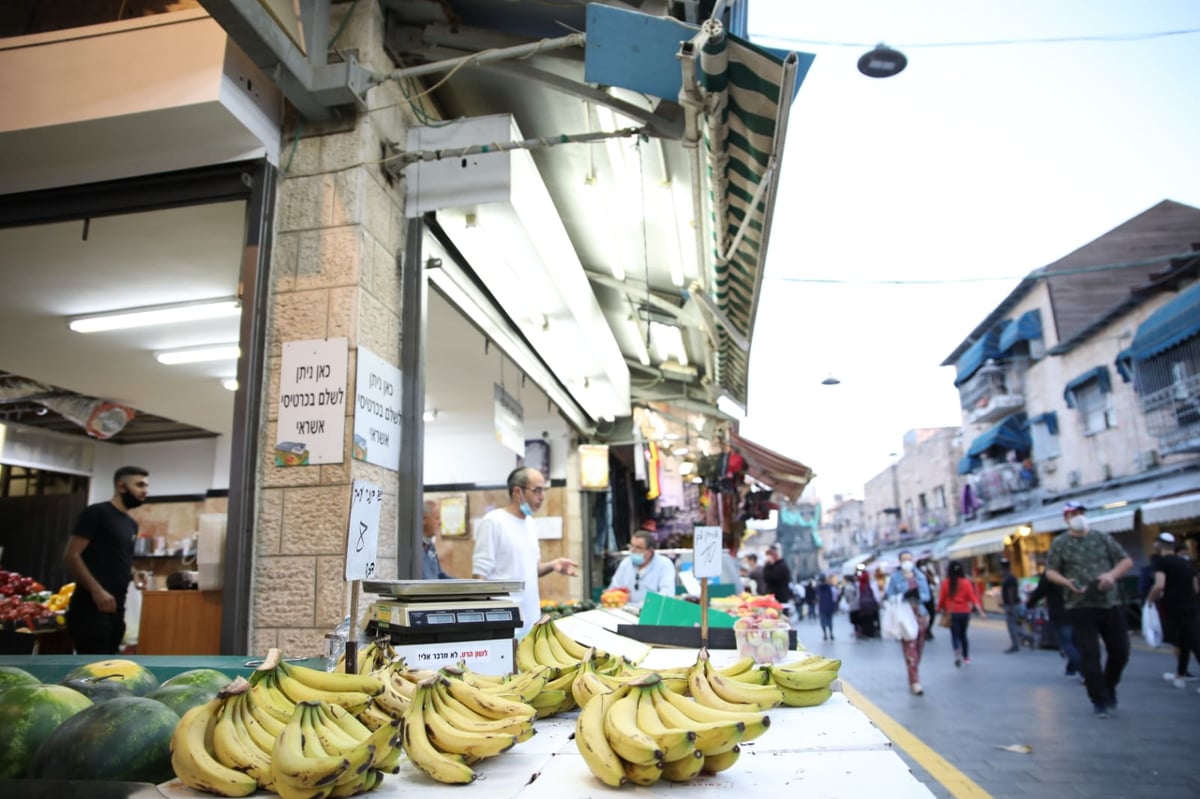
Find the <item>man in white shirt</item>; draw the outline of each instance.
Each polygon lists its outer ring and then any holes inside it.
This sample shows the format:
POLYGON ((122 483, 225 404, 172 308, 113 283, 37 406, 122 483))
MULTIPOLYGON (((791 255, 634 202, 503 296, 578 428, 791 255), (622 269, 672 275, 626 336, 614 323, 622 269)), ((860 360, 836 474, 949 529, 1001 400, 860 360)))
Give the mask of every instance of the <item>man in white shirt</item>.
POLYGON ((552 572, 574 576, 578 564, 564 557, 542 563, 540 546, 532 516, 541 508, 545 498, 546 479, 539 470, 529 467, 520 467, 509 475, 506 482, 509 500, 508 504, 485 514, 476 533, 472 567, 473 576, 478 579, 523 581, 524 591, 510 595, 519 604, 523 626, 516 637, 523 637, 541 616, 538 578, 552 572))
POLYGON ((618 567, 610 584, 610 588, 621 587, 629 589, 629 603, 639 605, 643 603, 647 593, 651 592, 671 596, 675 595, 676 572, 674 565, 668 557, 655 555, 653 534, 645 531, 640 531, 633 534, 630 545, 630 556, 624 559, 618 567))

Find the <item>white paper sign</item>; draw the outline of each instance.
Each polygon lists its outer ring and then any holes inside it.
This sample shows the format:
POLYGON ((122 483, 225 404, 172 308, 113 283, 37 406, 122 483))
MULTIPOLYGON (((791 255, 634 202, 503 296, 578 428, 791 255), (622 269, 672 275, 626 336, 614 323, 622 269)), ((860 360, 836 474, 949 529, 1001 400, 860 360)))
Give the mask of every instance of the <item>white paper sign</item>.
POLYGON ((344 446, 348 345, 346 338, 283 342, 275 458, 276 466, 296 466, 344 462, 344 446))
POLYGON ((720 576, 722 563, 722 529, 718 526, 696 526, 694 530, 693 575, 698 578, 711 578, 720 576))
POLYGON ((400 450, 400 370, 372 352, 360 346, 357 351, 357 372, 352 457, 393 470, 398 470, 400 450))
POLYGON ((497 441, 518 455, 524 457, 525 453, 525 437, 523 417, 523 409, 520 403, 498 384, 494 384, 494 419, 495 433, 497 441))
POLYGON ((513 645, 511 637, 464 642, 398 645, 394 647, 396 654, 403 657, 408 668, 435 670, 456 664, 460 660, 465 660, 468 668, 486 674, 502 675, 512 671, 513 645))
POLYGON ((354 480, 352 487, 348 531, 348 542, 346 556, 346 581, 369 579, 376 576, 378 536, 383 496, 382 488, 366 481, 354 480))

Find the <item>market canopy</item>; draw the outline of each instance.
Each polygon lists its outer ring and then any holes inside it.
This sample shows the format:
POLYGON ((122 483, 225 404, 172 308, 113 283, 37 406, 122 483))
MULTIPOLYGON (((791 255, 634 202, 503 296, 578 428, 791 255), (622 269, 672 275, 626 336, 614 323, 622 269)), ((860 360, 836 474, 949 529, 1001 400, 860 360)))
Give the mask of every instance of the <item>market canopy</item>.
POLYGON ((1156 310, 1139 326, 1129 349, 1134 360, 1146 360, 1184 342, 1200 333, 1200 283, 1196 283, 1156 310))
POLYGON ((998 347, 999 354, 1003 356, 1009 353, 1018 343, 1031 341, 1042 338, 1043 334, 1041 315, 1039 309, 1034 309, 1024 313, 1013 322, 1007 325, 999 336, 998 347))
POLYGON ((812 470, 807 466, 742 437, 735 432, 730 433, 730 443, 732 448, 739 452, 745 460, 749 475, 794 501, 800 496, 813 476, 812 470))
POLYGON ((968 533, 964 535, 946 549, 945 556, 952 559, 972 557, 1002 552, 1004 548, 1006 538, 1018 534, 1019 525, 1006 525, 1000 527, 968 533))
POLYGON ((1000 356, 999 341, 1004 327, 1008 324, 1007 320, 993 328, 967 349, 956 363, 956 374, 955 385, 959 386, 967 381, 989 360, 994 359, 1000 356))
POLYGON ((968 457, 977 457, 981 456, 994 447, 1021 452, 1027 452, 1031 447, 1030 437, 1026 425, 1026 418, 1024 414, 1013 414, 972 441, 967 453, 968 457))
POLYGON ((1153 501, 1142 506, 1142 520, 1144 524, 1162 524, 1176 522, 1189 519, 1200 518, 1200 491, 1187 494, 1153 501))

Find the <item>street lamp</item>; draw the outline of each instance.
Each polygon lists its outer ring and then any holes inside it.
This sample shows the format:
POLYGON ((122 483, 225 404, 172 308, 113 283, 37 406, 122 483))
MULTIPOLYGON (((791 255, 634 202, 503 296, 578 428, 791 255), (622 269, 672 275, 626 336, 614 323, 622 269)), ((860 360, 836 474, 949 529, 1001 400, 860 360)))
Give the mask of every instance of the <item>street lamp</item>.
POLYGON ((833 376, 831 371, 826 378, 821 381, 821 384, 827 386, 832 386, 840 384, 840 380, 833 376))
POLYGON ((898 74, 906 68, 907 58, 900 52, 881 43, 872 50, 860 57, 857 63, 857 68, 863 75, 874 78, 887 78, 898 74))

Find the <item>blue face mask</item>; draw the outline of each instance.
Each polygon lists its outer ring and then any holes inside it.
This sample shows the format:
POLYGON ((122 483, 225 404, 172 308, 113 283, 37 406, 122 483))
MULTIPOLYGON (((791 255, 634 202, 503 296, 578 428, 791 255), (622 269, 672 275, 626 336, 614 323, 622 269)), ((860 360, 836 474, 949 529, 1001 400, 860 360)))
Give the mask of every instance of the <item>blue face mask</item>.
POLYGON ((636 552, 630 554, 631 563, 635 566, 639 566, 643 565, 645 561, 645 557, 644 553, 636 552))
POLYGON ((534 514, 534 512, 530 505, 526 501, 522 501, 519 507, 520 512, 528 517, 532 517, 534 514))

